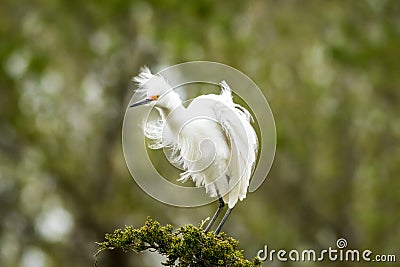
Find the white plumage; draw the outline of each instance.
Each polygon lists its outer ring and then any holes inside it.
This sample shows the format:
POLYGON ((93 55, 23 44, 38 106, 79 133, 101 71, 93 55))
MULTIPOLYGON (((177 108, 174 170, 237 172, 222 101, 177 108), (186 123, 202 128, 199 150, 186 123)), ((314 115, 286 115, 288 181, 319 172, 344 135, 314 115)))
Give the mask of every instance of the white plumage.
POLYGON ((173 162, 179 164, 185 169, 179 180, 183 182, 190 178, 195 182, 196 186, 205 186, 206 193, 213 197, 220 197, 220 206, 206 230, 213 224, 223 205, 222 201, 228 205, 228 211, 215 233, 219 231, 230 212, 239 200, 243 200, 246 195, 256 158, 258 147, 257 135, 250 123, 252 119, 250 113, 244 108, 233 102, 230 86, 224 81, 220 82, 221 91, 220 95, 211 94, 199 96, 193 100, 186 109, 183 105, 179 95, 175 92, 163 77, 157 75, 153 76, 148 68, 143 68, 138 76, 134 79, 142 90, 146 92, 147 96, 144 100, 131 105, 131 107, 153 102, 162 117, 158 120, 149 122, 145 125, 144 132, 145 136, 151 140, 149 147, 153 149, 168 148, 171 152, 173 162))

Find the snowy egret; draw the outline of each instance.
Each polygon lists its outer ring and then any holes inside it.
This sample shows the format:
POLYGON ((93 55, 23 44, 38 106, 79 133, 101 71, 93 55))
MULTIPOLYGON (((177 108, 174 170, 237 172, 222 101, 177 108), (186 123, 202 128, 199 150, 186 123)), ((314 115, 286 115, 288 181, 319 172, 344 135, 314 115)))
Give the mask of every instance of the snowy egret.
POLYGON ((172 161, 182 166, 183 171, 179 180, 184 182, 191 178, 198 187, 204 186, 207 194, 211 197, 218 197, 220 205, 205 229, 207 233, 219 216, 225 205, 228 204, 228 209, 214 232, 218 234, 238 200, 243 200, 246 196, 248 186, 256 160, 258 148, 258 141, 257 136, 251 124, 252 117, 246 109, 233 102, 231 90, 225 81, 220 82, 221 91, 219 95, 211 94, 195 97, 187 107, 183 105, 179 94, 173 90, 166 80, 161 75, 153 75, 148 68, 142 68, 140 73, 133 80, 137 82, 140 90, 145 92, 146 96, 143 100, 133 103, 128 107, 136 107, 142 105, 154 103, 154 107, 158 110, 161 118, 155 122, 145 125, 144 132, 145 136, 153 141, 149 147, 153 149, 166 148, 171 149, 172 161))

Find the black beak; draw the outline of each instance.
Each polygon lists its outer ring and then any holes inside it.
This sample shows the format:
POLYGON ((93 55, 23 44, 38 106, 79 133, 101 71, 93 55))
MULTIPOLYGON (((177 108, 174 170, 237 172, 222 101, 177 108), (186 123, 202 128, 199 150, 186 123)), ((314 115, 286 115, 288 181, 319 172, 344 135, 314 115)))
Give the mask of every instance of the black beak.
POLYGON ((129 108, 134 107, 135 107, 149 103, 153 101, 154 100, 150 99, 146 98, 146 99, 141 100, 130 105, 129 104, 129 108))

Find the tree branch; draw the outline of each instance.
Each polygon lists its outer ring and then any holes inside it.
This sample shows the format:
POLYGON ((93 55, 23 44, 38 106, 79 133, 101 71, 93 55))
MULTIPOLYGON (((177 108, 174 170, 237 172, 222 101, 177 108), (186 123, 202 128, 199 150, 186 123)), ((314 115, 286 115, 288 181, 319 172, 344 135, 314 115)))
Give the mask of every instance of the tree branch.
POLYGON ((210 232, 205 233, 201 226, 197 227, 190 225, 183 226, 174 231, 172 225, 160 226, 158 221, 147 218, 145 225, 136 230, 133 226, 127 226, 123 229, 117 229, 113 233, 105 235, 105 241, 97 243, 99 248, 95 256, 97 266, 97 261, 99 254, 105 250, 109 250, 120 249, 125 252, 132 251, 138 253, 147 250, 158 253, 167 257, 167 260, 161 264, 167 266, 176 266, 180 267, 195 266, 233 266, 237 267, 241 266, 246 267, 261 266, 261 262, 258 258, 254 258, 252 262, 244 258, 242 250, 237 250, 239 242, 223 233, 216 235, 210 232))

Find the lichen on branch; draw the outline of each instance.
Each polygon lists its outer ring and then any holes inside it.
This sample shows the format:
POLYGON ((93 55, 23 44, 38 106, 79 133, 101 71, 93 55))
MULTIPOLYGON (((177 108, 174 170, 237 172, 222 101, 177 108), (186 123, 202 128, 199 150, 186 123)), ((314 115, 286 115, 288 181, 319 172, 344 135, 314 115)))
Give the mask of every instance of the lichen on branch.
POLYGON ((123 229, 117 229, 113 233, 105 235, 105 241, 97 243, 99 247, 98 251, 95 255, 97 261, 99 254, 105 250, 109 250, 120 249, 125 252, 133 251, 138 253, 147 250, 166 256, 167 260, 161 264, 168 266, 177 266, 181 267, 194 266, 233 266, 237 267, 241 266, 246 267, 261 266, 261 261, 256 257, 252 262, 244 258, 242 251, 237 249, 239 242, 223 233, 216 235, 211 232, 205 233, 201 226, 197 227, 190 225, 183 226, 174 231, 171 225, 161 226, 159 222, 148 217, 143 227, 137 229, 132 226, 127 226, 123 229))

